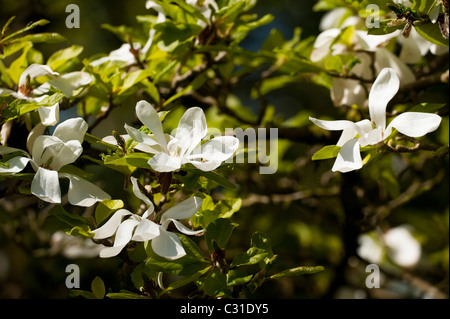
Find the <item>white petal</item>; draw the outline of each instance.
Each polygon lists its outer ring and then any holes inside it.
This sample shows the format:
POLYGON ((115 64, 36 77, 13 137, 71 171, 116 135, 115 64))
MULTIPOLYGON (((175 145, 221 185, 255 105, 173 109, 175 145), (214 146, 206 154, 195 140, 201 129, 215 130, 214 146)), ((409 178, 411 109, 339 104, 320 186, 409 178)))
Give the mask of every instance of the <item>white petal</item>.
POLYGON ((123 245, 110 247, 106 247, 100 251, 99 256, 102 258, 109 258, 117 256, 123 249, 124 247, 125 249, 126 244, 123 245))
POLYGON ((340 34, 341 30, 337 28, 333 28, 335 29, 330 29, 323 32, 318 35, 314 44, 314 48, 311 54, 310 58, 312 62, 318 62, 328 55, 331 51, 330 47, 333 42, 334 39, 340 34))
POLYGON ((52 203, 61 203, 61 193, 59 180, 57 171, 51 170, 46 169, 39 167, 31 185, 31 193, 39 198, 44 201, 52 203))
MULTIPOLYGON (((197 235, 202 233, 206 230, 203 229, 199 230, 193 230, 185 226, 185 225, 178 221, 174 219, 167 219, 164 223, 168 225, 169 222, 173 222, 177 229, 182 233, 188 235, 197 235)), ((163 226, 163 228, 167 228, 165 227, 163 226)))
POLYGON ((72 140, 76 140, 82 143, 85 135, 88 129, 88 125, 84 119, 79 117, 77 118, 73 118, 66 120, 58 125, 54 131, 53 136, 57 137, 64 142, 72 140))
POLYGON ((131 138, 137 142, 146 144, 150 146, 155 146, 160 144, 157 141, 155 136, 150 136, 141 131, 138 130, 126 124, 124 125, 125 129, 131 138))
POLYGON ((69 182, 68 199, 70 204, 78 206, 89 207, 102 200, 111 199, 109 195, 97 186, 92 183, 81 178, 77 176, 69 174, 62 174, 61 172, 60 177, 64 177, 69 179, 70 183, 69 182))
POLYGON ((322 128, 323 129, 333 131, 338 131, 353 127, 355 126, 355 123, 347 120, 335 120, 337 121, 320 120, 315 118, 309 117, 310 120, 316 125, 322 128))
POLYGON ((27 157, 14 157, 6 162, 6 165, 7 163, 9 167, 5 166, 0 166, 0 174, 12 174, 17 173, 23 170, 31 159, 27 157))
POLYGON ((132 238, 132 240, 142 242, 151 240, 156 237, 160 235, 160 226, 155 223, 147 219, 143 219, 139 224, 136 229, 132 238))
POLYGON ((133 214, 132 213, 124 209, 119 209, 121 210, 116 211, 106 223, 102 226, 92 231, 93 234, 94 232, 94 239, 104 239, 112 236, 116 233, 117 229, 121 223, 124 216, 128 216, 133 214))
POLYGON ((205 172, 211 171, 216 169, 223 163, 220 161, 199 161, 194 160, 190 161, 186 161, 190 163, 195 167, 205 172))
POLYGON ((357 139, 353 139, 344 144, 341 149, 337 157, 332 170, 333 172, 338 171, 343 173, 362 168, 362 161, 359 148, 360 145, 357 139))
POLYGON ((196 158, 200 157, 204 160, 209 161, 222 162, 228 159, 232 156, 239 146, 239 140, 232 136, 219 136, 209 141, 197 148, 193 150, 190 156, 194 156, 196 158))
POLYGON ((0 96, 9 95, 17 93, 17 92, 4 88, 1 88, 0 86, 0 96))
POLYGON ((388 128, 392 127, 396 129, 401 133, 408 136, 413 137, 420 137, 426 134, 436 130, 439 126, 441 122, 442 118, 438 115, 430 113, 414 112, 408 112, 401 114, 392 120, 388 128))
POLYGON ((151 246, 153 250, 156 254, 169 260, 174 260, 183 257, 186 253, 182 245, 180 240, 176 234, 167 231, 160 227, 160 235, 151 241, 151 246))
POLYGON ((181 165, 182 165, 181 160, 180 158, 171 156, 165 153, 161 152, 152 157, 148 162, 148 163, 152 168, 154 170, 160 172, 171 172, 180 169, 181 165))
POLYGON ((69 97, 73 95, 73 91, 79 88, 87 85, 92 82, 92 78, 89 73, 78 71, 77 72, 73 72, 61 75, 61 76, 53 78, 49 82, 52 86, 62 91, 65 95, 69 97))
POLYGON ((165 149, 167 148, 167 144, 165 135, 163 131, 162 124, 159 115, 151 104, 143 100, 137 103, 136 108, 136 113, 138 118, 145 126, 151 130, 159 144, 165 149))
POLYGON ((342 146, 348 141, 354 138, 358 133, 360 136, 364 136, 373 129, 370 121, 368 120, 363 120, 353 124, 355 126, 344 129, 339 140, 336 145, 338 146, 342 146))
POLYGON ((207 129, 206 118, 202 109, 198 107, 192 107, 187 110, 184 114, 180 120, 175 134, 176 144, 182 148, 181 154, 189 154, 201 141, 205 137, 207 133, 207 129))
POLYGON ((135 177, 131 177, 132 187, 133 192, 137 198, 141 199, 144 203, 150 206, 149 208, 153 213, 154 207, 154 206, 151 200, 141 192, 139 188, 137 179, 135 177))
POLYGON ((401 85, 405 85, 416 81, 416 77, 409 67, 394 54, 385 48, 381 48, 375 51, 375 69, 380 72, 384 68, 390 68, 394 69, 397 74, 400 81, 401 85))
MULTIPOLYGON (((81 144, 77 140, 73 140, 66 143, 61 142, 57 143, 54 143, 46 148, 42 149, 41 152, 43 152, 41 157, 40 164, 44 164, 48 163, 50 167, 54 170, 58 171, 64 166, 72 163, 76 161, 81 154, 83 150, 81 144)), ((35 142, 35 146, 40 141, 42 137, 50 137, 48 136, 39 136, 35 142)))
POLYGON ((386 138, 387 138, 390 133, 390 132, 386 134, 387 130, 385 132, 384 130, 380 128, 376 128, 376 129, 371 130, 366 134, 364 135, 359 138, 359 142, 362 147, 369 145, 374 145, 382 141, 386 138))
POLYGON ((57 76, 60 74, 58 73, 53 71, 49 66, 45 65, 36 64, 32 64, 23 72, 20 78, 18 83, 19 87, 26 84, 27 78, 29 76, 31 81, 32 80, 41 76, 57 76))
POLYGON ((41 123, 38 123, 30 132, 29 134, 28 134, 26 146, 31 156, 34 143, 37 137, 41 136, 45 131, 46 130, 46 126, 41 123))
POLYGON ((351 106, 355 104, 358 105, 363 105, 367 97, 366 91, 364 87, 356 80, 349 79, 333 78, 333 85, 331 91, 331 98, 335 106, 339 106, 344 105, 351 106))
POLYGON ((115 234, 114 246, 120 246, 125 245, 130 242, 131 239, 135 228, 139 225, 140 221, 135 219, 130 218, 121 223, 117 230, 116 235, 115 234))
POLYGON ((186 219, 192 217, 200 208, 202 204, 202 199, 198 197, 192 197, 187 199, 176 205, 168 209, 163 215, 161 219, 161 223, 163 223, 169 219, 178 219, 176 220, 186 219))
POLYGON ((38 111, 42 124, 46 126, 52 126, 59 122, 59 103, 57 103, 52 106, 48 107, 44 107, 44 106, 38 108, 38 111))
POLYGON ((380 73, 374 83, 370 91, 369 96, 369 109, 371 120, 373 120, 377 126, 383 129, 386 127, 386 108, 388 103, 395 95, 398 91, 400 83, 399 79, 395 70, 390 68, 384 68, 380 73))

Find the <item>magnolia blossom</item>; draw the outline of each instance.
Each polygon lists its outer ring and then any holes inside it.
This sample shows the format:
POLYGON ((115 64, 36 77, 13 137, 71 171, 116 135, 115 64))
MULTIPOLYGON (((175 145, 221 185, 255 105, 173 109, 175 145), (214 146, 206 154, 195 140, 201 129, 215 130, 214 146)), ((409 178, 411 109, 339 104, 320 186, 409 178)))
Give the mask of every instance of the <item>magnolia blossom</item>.
MULTIPOLYGON (((26 101, 39 103, 48 96, 48 92, 51 86, 60 90, 67 96, 72 96, 74 90, 87 85, 92 82, 91 76, 85 72, 73 72, 61 75, 59 73, 55 72, 47 65, 31 64, 22 74, 18 83, 18 92, 3 88, 0 88, 0 96, 6 95, 10 95, 17 99, 27 100, 26 101), (49 81, 36 88, 31 87, 31 81, 44 76, 49 77, 49 81)), ((38 110, 42 124, 46 126, 54 126, 59 120, 59 102, 49 107, 39 107, 38 110)))
MULTIPOLYGON (((341 55, 353 52, 354 57, 359 59, 360 63, 357 64, 350 70, 349 75, 358 77, 364 80, 370 80, 378 74, 383 68, 391 68, 395 70, 399 76, 400 82, 404 85, 415 81, 415 75, 403 61, 385 47, 391 40, 397 36, 395 33, 384 35, 369 35, 366 31, 358 30, 354 30, 351 38, 352 48, 335 41, 341 35, 344 29, 348 28, 353 28, 358 21, 350 17, 338 28, 329 29, 319 34, 314 44, 314 47, 310 57, 312 62, 323 63, 328 58, 332 56, 341 55)), ((367 98, 366 89, 357 79, 334 78, 331 92, 331 97, 335 105, 363 105, 367 98)))
MULTIPOLYGON (((59 172, 64 166, 73 163, 81 154, 83 149, 81 144, 88 127, 87 123, 81 118, 75 118, 64 121, 57 126, 52 136, 42 135, 36 138, 32 146, 31 158, 27 156, 20 156, 10 159, 7 163, 7 167, 0 166, 0 174, 13 174, 22 171, 29 162, 36 172, 31 185, 31 193, 44 201, 51 203, 61 203, 61 192, 59 178, 65 178, 69 179, 68 199, 70 204, 79 206, 90 207, 98 201, 110 199, 109 195, 93 184, 75 175, 61 172, 59 172)), ((1 155, 18 151, 25 152, 13 148, 5 147, 0 147, 0 153, 1 155)))
POLYGON ((201 206, 202 202, 201 198, 195 197, 190 198, 168 209, 162 216, 158 224, 149 219, 154 213, 154 206, 149 198, 144 195, 139 189, 137 178, 131 177, 132 189, 135 196, 142 200, 149 207, 142 216, 132 213, 125 209, 118 210, 104 225, 97 229, 92 231, 94 234, 93 239, 103 239, 115 236, 113 247, 106 247, 100 251, 100 257, 107 258, 118 255, 126 246, 130 241, 143 242, 151 241, 151 247, 155 253, 169 260, 174 260, 183 257, 186 253, 178 236, 174 232, 166 231, 171 221, 179 231, 187 235, 197 235, 205 231, 203 230, 192 231, 177 220, 189 218, 195 214, 201 206))
POLYGON ((182 165, 190 163, 200 170, 207 171, 213 170, 220 166, 222 162, 230 158, 238 148, 240 142, 237 138, 230 136, 222 136, 216 137, 202 144, 201 141, 207 134, 206 118, 202 109, 198 107, 194 107, 187 110, 180 120, 174 136, 169 136, 164 134, 161 121, 158 114, 152 105, 145 101, 139 101, 136 106, 136 111, 138 119, 154 134, 150 136, 126 124, 125 128, 131 138, 153 150, 151 153, 155 154, 148 162, 153 169, 159 172, 171 172, 180 169, 182 165))
POLYGON ((110 62, 120 62, 125 63, 125 66, 129 66, 136 63, 136 58, 132 51, 133 50, 139 50, 142 46, 138 43, 133 43, 133 49, 129 43, 123 43, 120 48, 115 50, 111 51, 109 55, 98 59, 91 62, 90 65, 96 67, 105 63, 110 62))
POLYGON ((363 164, 360 153, 360 146, 375 145, 385 140, 391 133, 393 128, 405 135, 412 137, 420 137, 439 128, 441 117, 435 114, 418 112, 408 112, 401 114, 396 117, 386 127, 386 108, 388 103, 395 95, 398 92, 400 83, 396 73, 393 69, 387 68, 382 70, 373 85, 369 95, 369 111, 371 120, 363 120, 356 123, 347 120, 333 121, 324 121, 309 117, 312 122, 323 129, 335 131, 343 131, 339 140, 336 146, 342 146, 332 169, 332 171, 348 172, 361 168, 363 164))

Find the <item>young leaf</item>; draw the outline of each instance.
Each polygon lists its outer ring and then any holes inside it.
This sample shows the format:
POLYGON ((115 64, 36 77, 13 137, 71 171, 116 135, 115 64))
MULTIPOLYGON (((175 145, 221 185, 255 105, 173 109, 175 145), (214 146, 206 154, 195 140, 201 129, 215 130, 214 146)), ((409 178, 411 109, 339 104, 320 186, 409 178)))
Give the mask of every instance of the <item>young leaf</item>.
POLYGON ((329 159, 337 157, 338 154, 341 148, 341 147, 333 145, 331 146, 326 146, 324 147, 313 155, 312 160, 320 160, 329 159))
POLYGON ((308 267, 302 266, 304 267, 299 267, 285 270, 272 276, 268 277, 268 279, 277 279, 283 277, 291 277, 303 275, 308 274, 314 274, 319 272, 324 271, 325 268, 322 266, 318 266, 308 267))

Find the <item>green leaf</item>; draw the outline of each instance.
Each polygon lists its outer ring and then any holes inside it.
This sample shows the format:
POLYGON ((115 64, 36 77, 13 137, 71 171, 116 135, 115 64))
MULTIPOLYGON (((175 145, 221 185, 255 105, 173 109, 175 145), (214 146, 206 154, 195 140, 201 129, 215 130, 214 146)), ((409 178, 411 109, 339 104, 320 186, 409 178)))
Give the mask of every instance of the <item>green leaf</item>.
POLYGON ((203 289, 204 287, 205 293, 209 296, 214 297, 227 296, 231 296, 231 292, 227 285, 227 277, 223 274, 216 268, 213 272, 209 273, 204 282, 203 289))
POLYGON ((160 294, 160 296, 166 294, 166 293, 179 288, 188 284, 196 280, 208 272, 212 267, 212 265, 201 270, 190 276, 186 276, 183 278, 169 284, 160 294))
POLYGON ((53 215, 59 219, 60 220, 73 227, 80 227, 84 229, 86 226, 90 226, 90 225, 89 221, 85 218, 68 212, 60 205, 55 205, 49 212, 49 214, 53 215))
POLYGON ((222 249, 226 248, 230 237, 233 231, 239 224, 233 223, 229 218, 219 218, 213 222, 208 225, 207 230, 205 234, 205 237, 209 252, 211 252, 214 250, 212 246, 212 240, 215 240, 218 246, 222 249))
POLYGON ((32 34, 21 37, 12 41, 7 45, 9 45, 13 43, 22 42, 43 43, 53 44, 54 43, 58 43, 62 42, 67 41, 67 39, 58 33, 40 33, 36 34, 32 34))
POLYGON ((449 45, 449 39, 444 38, 437 23, 435 24, 429 22, 427 23, 418 23, 414 25, 417 32, 425 39, 431 42, 432 43, 442 46, 448 47, 449 45))
POLYGON ((123 80, 123 84, 118 94, 119 96, 124 94, 131 88, 145 79, 153 75, 154 76, 156 71, 148 69, 144 69, 146 70, 139 70, 129 73, 128 72, 123 80))
POLYGON ((206 172, 195 168, 190 167, 186 164, 186 170, 190 171, 197 175, 203 176, 217 184, 228 189, 235 190, 237 189, 236 185, 234 184, 224 177, 212 171, 210 171, 206 172))
POLYGON ((94 296, 96 299, 103 299, 105 295, 105 286, 103 281, 100 277, 96 276, 92 282, 91 284, 91 288, 94 296))
POLYGON ((69 47, 55 52, 51 55, 47 61, 47 65, 53 70, 57 70, 69 61, 78 57, 82 52, 84 48, 81 46, 75 45, 73 45, 69 47))
POLYGON ((114 212, 124 206, 124 204, 122 200, 102 200, 97 206, 94 213, 96 222, 97 224, 98 225, 107 218, 114 212))
POLYGON ((416 112, 433 113, 437 111, 446 105, 447 104, 428 103, 421 103, 417 105, 416 105, 409 110, 408 112, 416 112))
POLYGON ((324 147, 313 155, 312 160, 320 160, 329 159, 337 157, 338 154, 341 148, 342 147, 338 146, 333 145, 331 146, 326 146, 324 147))
POLYGON ((133 168, 141 168, 148 169, 151 167, 149 166, 148 161, 152 156, 148 154, 144 153, 132 153, 125 156, 121 157, 114 155, 109 155, 105 156, 104 161, 105 164, 110 165, 118 165, 125 166, 133 168))
POLYGON ((118 293, 110 293, 106 294, 106 297, 112 299, 131 299, 135 300, 136 299, 147 299, 147 298, 139 294, 132 292, 124 290, 120 290, 122 291, 118 293))
MULTIPOLYGON (((209 224, 213 222, 219 218, 231 218, 241 207, 243 201, 239 198, 228 198, 221 200, 216 204, 214 205, 211 198, 208 195, 203 201, 201 209, 191 218, 194 227, 198 227, 207 228, 209 224)), ((234 225, 237 226, 237 224, 234 225)))
POLYGON ((276 279, 284 277, 292 277, 299 276, 307 274, 313 274, 324 271, 325 268, 322 266, 315 266, 311 267, 307 266, 301 266, 303 267, 298 267, 285 270, 272 276, 268 277, 268 279, 276 279))
POLYGON ((49 22, 48 20, 42 19, 31 24, 26 27, 19 30, 7 36, 2 39, 0 39, 0 43, 5 43, 12 38, 18 35, 33 29, 38 26, 42 26, 48 24, 49 22))
POLYGON ((227 277, 227 285, 231 286, 236 285, 244 285, 249 282, 252 279, 253 275, 251 274, 249 275, 245 272, 240 269, 231 269, 227 274, 226 279, 227 277))

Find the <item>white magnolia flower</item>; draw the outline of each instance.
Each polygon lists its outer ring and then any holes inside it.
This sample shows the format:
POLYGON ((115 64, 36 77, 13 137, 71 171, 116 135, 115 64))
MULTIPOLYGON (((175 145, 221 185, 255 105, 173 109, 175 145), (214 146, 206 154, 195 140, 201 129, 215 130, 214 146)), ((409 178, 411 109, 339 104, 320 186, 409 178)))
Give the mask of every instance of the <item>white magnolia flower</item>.
POLYGON ((347 172, 361 168, 363 164, 360 153, 360 146, 375 145, 384 140, 391 134, 393 127, 401 133, 410 137, 420 137, 439 128, 441 117, 435 114, 418 112, 406 112, 399 115, 392 120, 386 128, 386 108, 388 103, 395 95, 399 89, 400 83, 396 72, 392 69, 388 68, 382 70, 373 85, 369 95, 369 111, 371 119, 370 121, 366 119, 356 123, 347 120, 335 121, 324 121, 309 117, 312 122, 323 129, 335 131, 343 131, 337 145, 342 147, 341 148, 331 171, 347 172))
POLYGON ((148 219, 154 212, 154 207, 150 199, 140 192, 136 177, 131 177, 133 193, 149 207, 142 216, 132 213, 125 209, 118 210, 104 225, 97 229, 92 231, 94 235, 93 239, 103 239, 115 236, 113 247, 105 247, 100 253, 100 257, 107 258, 118 255, 126 246, 130 241, 143 242, 151 241, 151 247, 155 253, 169 260, 174 260, 183 257, 186 253, 178 236, 174 232, 166 231, 171 221, 179 231, 187 235, 197 235, 205 231, 203 230, 192 231, 177 220, 189 218, 195 214, 201 206, 202 200, 197 197, 190 198, 168 209, 162 216, 159 224, 148 219), (123 220, 126 216, 127 220, 123 220))
POLYGON ((168 136, 164 134, 161 122, 158 114, 152 105, 145 101, 139 101, 136 106, 136 111, 138 119, 153 133, 152 137, 130 126, 124 125, 130 137, 140 143, 159 151, 148 161, 149 165, 155 170, 159 172, 171 172, 180 169, 182 165, 190 163, 200 170, 207 171, 213 170, 220 166, 222 162, 230 158, 238 148, 240 142, 237 138, 230 136, 219 136, 201 144, 202 139, 207 135, 207 128, 205 115, 201 108, 194 107, 187 110, 180 120, 174 136, 168 136))
MULTIPOLYGON (((128 43, 123 43, 120 48, 115 50, 111 51, 109 55, 98 59, 91 62, 90 65, 96 67, 103 64, 107 62, 120 62, 125 63, 125 66, 129 66, 136 63, 136 58, 132 51, 131 45, 128 43)), ((140 50, 142 46, 138 43, 133 43, 133 50, 140 50)))
MULTIPOLYGON (((65 178, 69 179, 68 199, 70 204, 80 206, 89 207, 99 201, 110 199, 109 195, 93 184, 75 175, 57 172, 63 167, 74 162, 81 154, 83 149, 81 144, 88 127, 87 123, 81 118, 75 118, 64 121, 57 126, 52 136, 42 135, 36 138, 32 146, 32 158, 25 156, 20 156, 10 159, 7 163, 9 167, 0 166, 0 174, 13 174, 22 171, 29 162, 36 172, 31 185, 31 193, 44 201, 51 203, 61 203, 61 192, 59 178, 65 178)), ((16 149, 7 147, 0 147, 0 155, 20 151, 16 149)))
MULTIPOLYGON (((384 35, 369 35, 366 31, 358 30, 354 30, 351 40, 351 47, 339 43, 335 43, 336 38, 340 36, 344 29, 348 27, 353 28, 353 24, 358 22, 353 19, 348 18, 340 28, 334 28, 326 30, 320 34, 315 41, 313 50, 310 57, 312 61, 319 64, 323 63, 329 57, 353 52, 354 57, 359 59, 360 63, 356 64, 350 71, 348 75, 353 76, 366 80, 370 80, 377 76, 382 69, 387 68, 391 68, 395 70, 400 78, 400 82, 404 85, 415 81, 416 77, 407 64, 385 47, 393 38, 397 37, 396 33, 384 35)), ((363 105, 367 98, 366 89, 357 79, 334 78, 332 88, 330 92, 332 100, 335 105, 363 105)))
MULTIPOLYGON (((54 71, 48 65, 32 64, 24 71, 19 79, 17 92, 4 88, 0 88, 0 96, 6 95, 10 95, 17 99, 21 99, 31 102, 40 102, 48 96, 47 94, 51 86, 60 90, 67 96, 71 97, 74 90, 87 85, 93 81, 89 73, 77 71, 61 75, 54 71), (36 88, 31 87, 31 81, 43 76, 50 77, 49 81, 36 88)), ((39 107, 38 110, 42 124, 46 126, 54 126, 59 120, 59 103, 57 103, 49 107, 39 107)))

